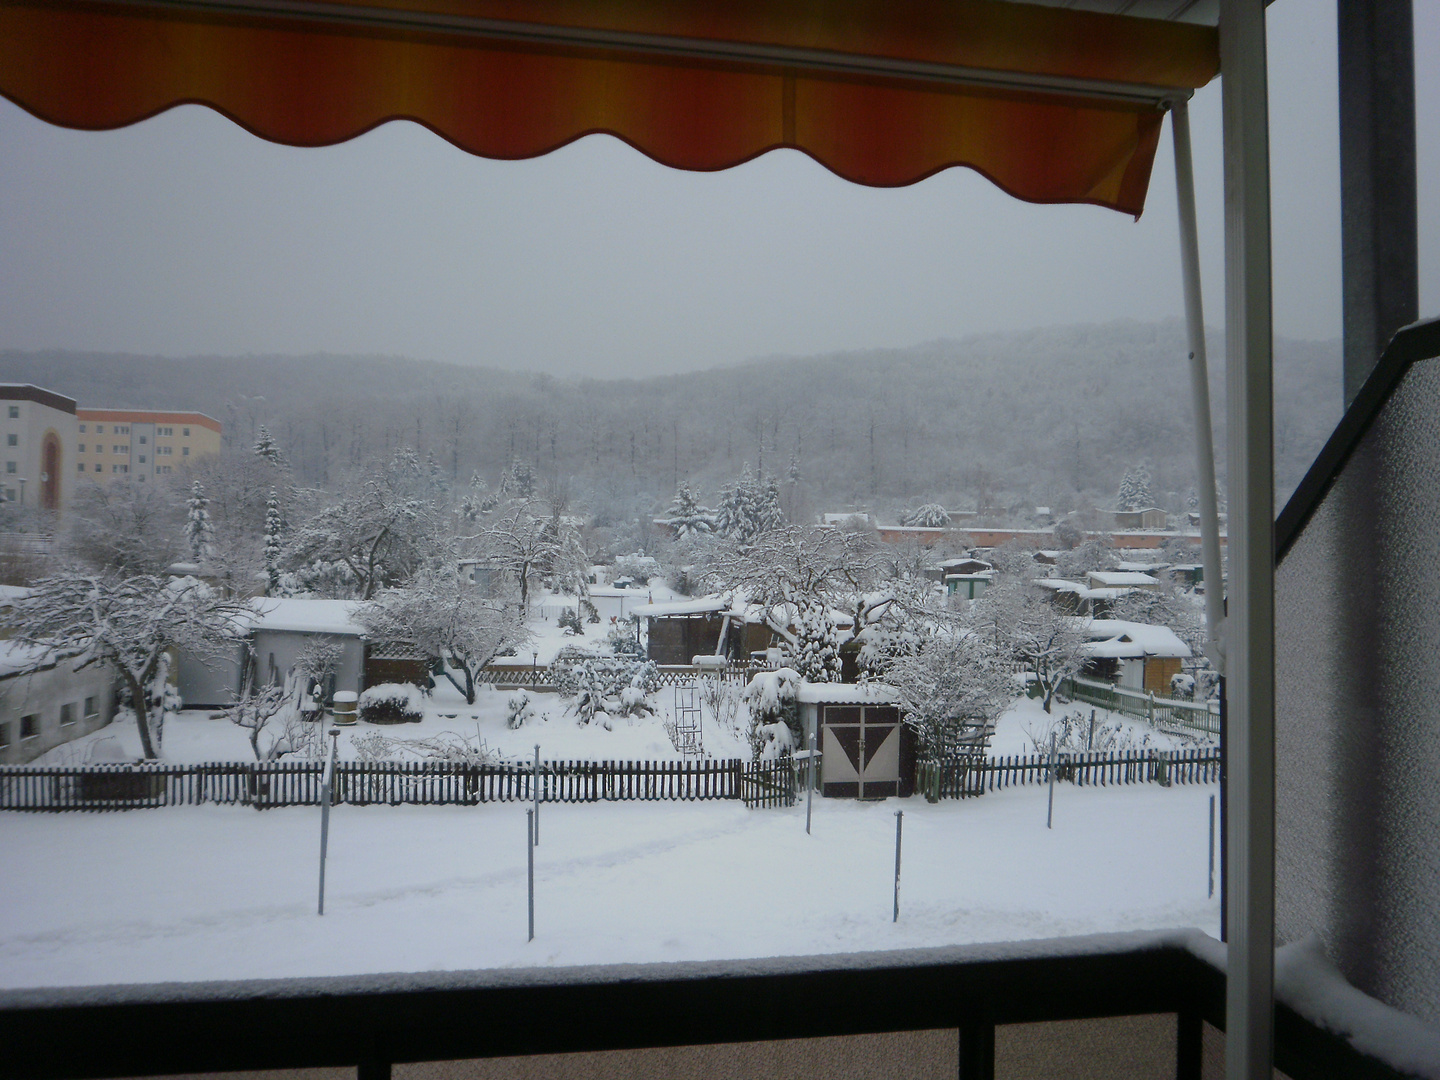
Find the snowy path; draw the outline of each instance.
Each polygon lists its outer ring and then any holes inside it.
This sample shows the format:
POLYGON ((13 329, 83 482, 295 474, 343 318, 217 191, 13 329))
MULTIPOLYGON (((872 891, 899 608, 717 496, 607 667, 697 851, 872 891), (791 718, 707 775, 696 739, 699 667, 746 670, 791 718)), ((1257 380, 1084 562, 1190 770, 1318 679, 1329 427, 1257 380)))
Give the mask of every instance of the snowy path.
POLYGON ((863 950, 1176 926, 1218 927, 1218 900, 1206 899, 1207 804, 1214 787, 1082 789, 1057 787, 1055 829, 1046 832, 1044 788, 1016 789, 933 806, 916 799, 868 805, 817 799, 814 836, 803 834, 804 809, 748 811, 735 803, 544 805, 537 868, 537 941, 526 944, 524 807, 338 807, 332 820, 326 916, 314 915, 319 813, 312 809, 178 808, 125 814, 0 815, 0 986, 11 987, 740 957, 863 950), (900 922, 890 924, 895 809, 906 810, 900 922))

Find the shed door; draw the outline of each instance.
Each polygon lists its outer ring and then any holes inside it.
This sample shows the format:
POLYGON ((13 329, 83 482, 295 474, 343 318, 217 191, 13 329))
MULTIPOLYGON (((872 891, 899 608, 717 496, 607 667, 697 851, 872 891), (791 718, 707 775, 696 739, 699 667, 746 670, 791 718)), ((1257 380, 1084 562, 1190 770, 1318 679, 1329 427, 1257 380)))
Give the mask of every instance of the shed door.
POLYGON ((900 735, 898 710, 893 706, 823 706, 821 715, 822 731, 822 794, 829 797, 880 798, 897 795, 900 769, 900 735))

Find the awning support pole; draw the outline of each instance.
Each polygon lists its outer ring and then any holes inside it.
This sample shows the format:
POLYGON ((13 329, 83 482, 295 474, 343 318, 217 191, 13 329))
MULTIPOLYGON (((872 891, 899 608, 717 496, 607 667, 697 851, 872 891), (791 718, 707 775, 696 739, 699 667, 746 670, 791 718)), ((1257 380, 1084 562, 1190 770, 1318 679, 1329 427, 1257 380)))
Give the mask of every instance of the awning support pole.
POLYGON ((1226 624, 1227 758, 1227 986, 1226 1075, 1235 1080, 1261 1080, 1272 1076, 1273 1022, 1275 835, 1274 764, 1274 618, 1272 313, 1265 0, 1221 0, 1219 29, 1222 82, 1226 263, 1225 281, 1229 516, 1229 580, 1226 624))
POLYGON ((1224 674, 1224 643, 1221 637, 1224 599, 1215 473, 1213 435, 1198 246, 1198 234, 1188 104, 1182 100, 1171 105, 1182 272, 1195 435, 1195 445, 1202 548, 1208 655, 1219 674, 1224 674))

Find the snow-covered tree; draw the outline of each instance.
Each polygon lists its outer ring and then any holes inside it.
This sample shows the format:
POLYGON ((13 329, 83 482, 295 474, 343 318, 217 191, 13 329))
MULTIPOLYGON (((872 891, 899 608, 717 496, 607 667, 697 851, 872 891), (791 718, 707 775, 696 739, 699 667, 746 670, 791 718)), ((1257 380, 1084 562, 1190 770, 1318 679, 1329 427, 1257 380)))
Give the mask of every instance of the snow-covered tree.
POLYGON ((145 758, 158 758, 160 716, 154 715, 153 701, 163 693, 170 652, 183 652, 203 662, 219 657, 236 639, 237 630, 251 613, 247 605, 221 597, 213 589, 191 578, 171 579, 155 575, 88 574, 68 571, 39 580, 30 595, 15 604, 14 633, 16 640, 41 647, 45 654, 36 666, 52 662, 69 664, 74 671, 99 662, 113 665, 132 701, 145 758))
POLYGON ((70 552, 96 570, 128 574, 159 573, 183 556, 184 550, 179 542, 182 529, 181 508, 161 484, 143 483, 129 477, 108 483, 78 484, 68 516, 70 552))
POLYGON ((441 659, 440 673, 474 705, 478 672, 500 654, 517 649, 529 640, 529 633, 513 611, 507 611, 503 604, 481 598, 477 591, 461 585, 454 571, 422 569, 402 586, 382 591, 374 601, 361 607, 359 617, 371 639, 410 641, 428 655, 441 659))
POLYGON ((501 476, 499 488, 500 494, 505 498, 527 502, 536 497, 538 490, 538 483, 531 465, 517 457, 501 476))
POLYGON ((264 535, 264 559, 267 582, 267 595, 274 596, 279 594, 281 575, 281 564, 284 548, 282 533, 283 529, 283 519, 280 512, 279 499, 276 491, 272 486, 267 502, 264 535))
POLYGON ((923 755, 931 758, 957 752, 976 752, 982 749, 996 719, 1016 694, 1015 685, 992 644, 981 634, 968 631, 957 634, 939 634, 928 637, 918 648, 889 658, 882 667, 883 678, 899 692, 903 721, 916 731, 923 755))
POLYGON ((286 463, 284 456, 280 450, 278 444, 266 426, 262 424, 259 428, 253 451, 255 455, 278 467, 284 467, 286 463))
POLYGON ((518 504, 509 508, 484 535, 483 539, 489 556, 497 566, 510 572, 519 587, 521 607, 527 607, 531 583, 536 573, 543 574, 557 554, 557 538, 549 527, 549 519, 539 514, 531 504, 518 504))
POLYGON ((282 684, 258 686, 252 657, 244 670, 240 692, 235 702, 223 711, 230 721, 245 730, 256 761, 276 761, 289 754, 313 754, 320 746, 322 738, 319 725, 302 720, 299 704, 300 686, 298 673, 289 674, 282 684))
POLYGON ((715 530, 722 536, 742 546, 754 543, 759 536, 782 525, 784 521, 778 485, 773 477, 756 477, 746 462, 741 475, 734 483, 722 491, 719 505, 715 514, 715 530))
POLYGON ((1142 462, 1127 470, 1123 477, 1116 496, 1116 509, 1123 511, 1136 511, 1154 507, 1154 497, 1150 491, 1151 475, 1149 468, 1142 462))
POLYGON ((948 512, 944 506, 936 503, 929 503, 918 507, 901 516, 901 525, 929 528, 948 528, 952 522, 948 512))
POLYGON ((491 512, 498 503, 497 497, 488 490, 488 483, 476 472, 471 476, 467 489, 461 497, 459 511, 462 517, 468 521, 474 521, 483 515, 491 512))
POLYGON ((792 665, 806 681, 817 683, 837 683, 841 681, 840 636, 827 610, 819 606, 810 606, 796 618, 792 665))
POLYGON ((296 528, 285 551, 301 585, 320 592, 327 582, 344 593, 330 592, 343 598, 371 599, 380 589, 406 580, 419 566, 449 561, 446 516, 429 496, 424 470, 413 451, 400 450, 383 469, 372 469, 347 487, 336 500, 296 528))
POLYGON ((213 547, 214 531, 208 510, 209 501, 199 480, 195 480, 192 485, 191 495, 187 503, 187 514, 184 533, 193 561, 199 563, 205 561, 213 547))
POLYGON ((701 505, 687 482, 682 481, 676 491, 667 515, 667 521, 677 538, 694 538, 713 534, 716 527, 715 513, 701 505))
POLYGON ((1001 657, 1022 663, 1041 690, 1043 708, 1048 713, 1057 690, 1063 682, 1081 671, 1088 657, 1083 619, 1061 613, 1038 588, 1023 580, 1011 578, 1001 580, 987 589, 975 603, 974 616, 976 632, 991 641, 1001 657))

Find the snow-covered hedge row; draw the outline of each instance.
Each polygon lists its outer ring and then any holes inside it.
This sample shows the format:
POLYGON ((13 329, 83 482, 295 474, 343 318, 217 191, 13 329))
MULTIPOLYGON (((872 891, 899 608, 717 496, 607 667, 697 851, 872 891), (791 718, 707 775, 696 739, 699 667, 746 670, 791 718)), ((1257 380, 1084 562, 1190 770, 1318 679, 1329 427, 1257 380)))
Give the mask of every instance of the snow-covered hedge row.
POLYGON ((391 724, 422 721, 425 698, 423 692, 412 684, 385 683, 370 687, 361 694, 359 700, 359 718, 367 722, 379 724, 391 724))

